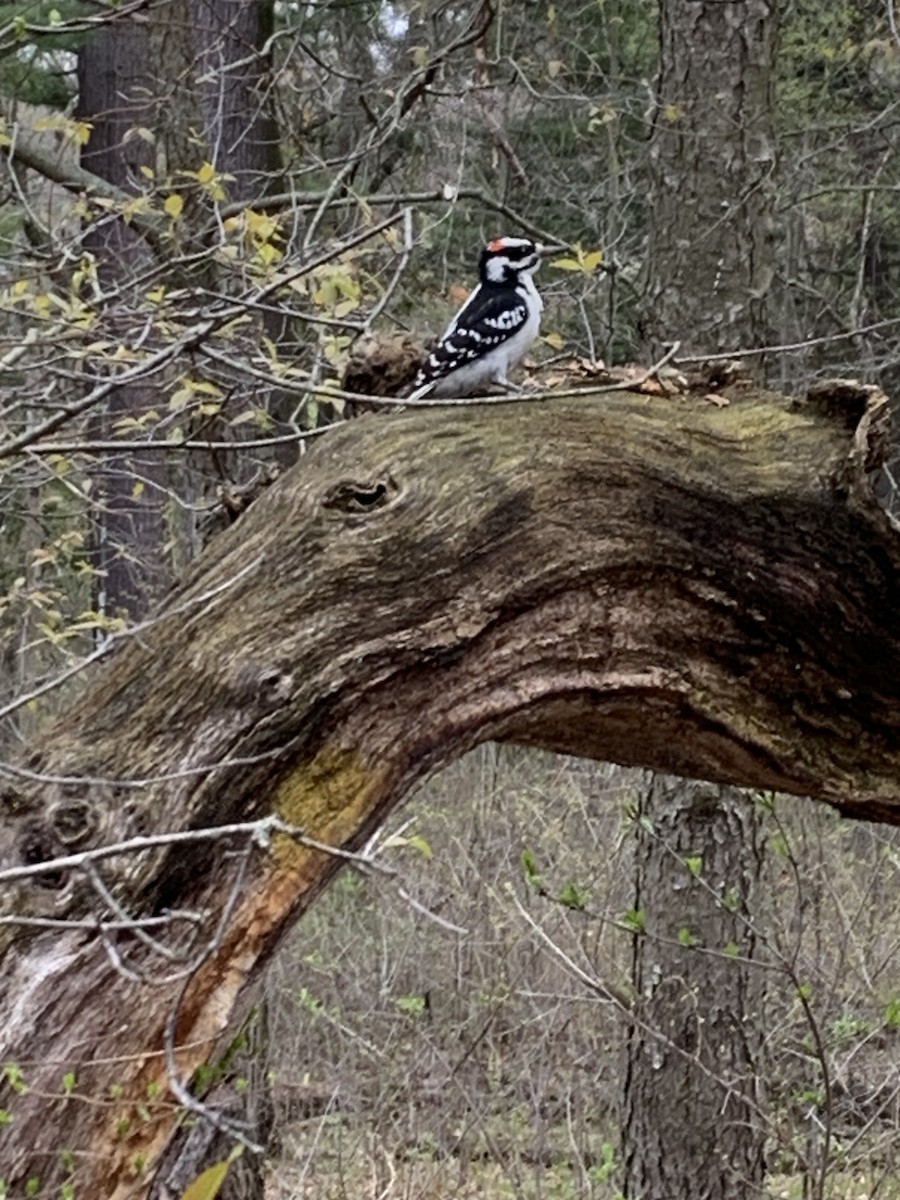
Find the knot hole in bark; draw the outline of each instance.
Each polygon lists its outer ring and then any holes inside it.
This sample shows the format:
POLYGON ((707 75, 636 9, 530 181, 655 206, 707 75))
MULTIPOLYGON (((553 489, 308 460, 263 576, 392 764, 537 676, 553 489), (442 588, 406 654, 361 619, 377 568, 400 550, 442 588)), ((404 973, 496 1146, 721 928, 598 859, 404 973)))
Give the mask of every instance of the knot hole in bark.
POLYGON ((90 805, 84 799, 65 799, 52 807, 48 815, 49 822, 56 836, 63 845, 70 849, 88 841, 96 828, 96 820, 90 805))
POLYGON ((388 477, 380 480, 343 480, 329 488, 322 501, 323 507, 351 514, 367 514, 385 507, 394 499, 398 490, 394 480, 388 477))
POLYGON ((290 698, 294 687, 294 675, 274 665, 264 665, 254 662, 245 662, 238 665, 235 671, 232 691, 243 705, 250 704, 264 711, 284 703, 290 698))
POLYGON ((14 816, 26 812, 29 806, 29 799, 24 795, 10 788, 0 790, 0 813, 10 816, 14 816))
MULTIPOLYGON (((19 839, 19 853, 23 866, 37 866, 58 856, 59 852, 58 844, 50 831, 41 822, 28 822, 23 829, 19 839)), ((59 890, 65 886, 69 872, 61 870, 50 870, 34 877, 34 882, 37 886, 51 890, 59 890)))
POLYGON ((876 386, 864 384, 854 379, 833 378, 816 382, 809 387, 807 393, 807 403, 829 419, 842 426, 850 433, 854 432, 865 414, 873 398, 880 391, 876 386))

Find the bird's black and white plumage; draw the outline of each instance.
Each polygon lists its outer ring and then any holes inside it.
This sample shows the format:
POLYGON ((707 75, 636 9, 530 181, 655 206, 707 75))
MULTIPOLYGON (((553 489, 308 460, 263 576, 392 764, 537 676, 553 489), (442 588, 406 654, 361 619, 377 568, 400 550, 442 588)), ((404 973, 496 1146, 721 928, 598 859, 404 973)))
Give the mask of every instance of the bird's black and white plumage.
POLYGON ((483 249, 479 264, 480 282, 458 313, 420 370, 409 399, 456 397, 480 394, 493 384, 510 389, 506 374, 524 355, 538 334, 543 304, 532 277, 539 265, 542 247, 525 238, 504 237, 491 240, 483 249))

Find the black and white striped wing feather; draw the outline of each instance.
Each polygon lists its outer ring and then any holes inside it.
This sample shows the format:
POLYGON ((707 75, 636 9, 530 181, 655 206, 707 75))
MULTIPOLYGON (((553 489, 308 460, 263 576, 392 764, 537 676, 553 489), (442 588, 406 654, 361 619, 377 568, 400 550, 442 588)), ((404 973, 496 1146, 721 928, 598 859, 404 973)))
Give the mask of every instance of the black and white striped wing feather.
POLYGON ((494 289, 480 285, 469 298, 424 364, 415 383, 416 391, 426 388, 454 372, 483 359, 523 330, 529 319, 529 310, 524 298, 511 288, 494 289))

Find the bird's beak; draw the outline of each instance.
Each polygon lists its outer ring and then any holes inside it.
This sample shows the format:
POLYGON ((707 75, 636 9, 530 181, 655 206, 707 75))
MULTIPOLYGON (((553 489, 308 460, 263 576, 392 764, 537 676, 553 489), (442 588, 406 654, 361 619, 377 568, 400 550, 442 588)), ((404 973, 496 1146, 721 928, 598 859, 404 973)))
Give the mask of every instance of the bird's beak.
POLYGON ((539 256, 546 257, 564 252, 569 248, 563 244, 536 244, 535 249, 539 256))

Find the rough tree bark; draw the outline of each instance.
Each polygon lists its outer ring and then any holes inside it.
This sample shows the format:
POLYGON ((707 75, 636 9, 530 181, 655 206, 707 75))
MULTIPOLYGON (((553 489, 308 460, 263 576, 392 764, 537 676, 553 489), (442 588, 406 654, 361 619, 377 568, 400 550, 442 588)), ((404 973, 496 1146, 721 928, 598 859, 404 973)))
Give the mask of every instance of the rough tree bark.
MULTIPOLYGON (((900 543, 868 489, 887 403, 872 390, 840 386, 801 406, 745 389, 720 409, 700 397, 609 396, 365 418, 329 435, 205 552, 151 622, 123 642, 77 704, 17 766, 7 766, 0 802, 0 868, 15 868, 135 835, 200 828, 274 813, 329 847, 357 848, 416 782, 484 739, 508 740, 671 772, 820 797, 858 815, 900 823, 900 543)), ((184 1077, 209 1056, 265 956, 341 865, 339 857, 277 832, 268 845, 232 838, 110 856, 92 872, 63 866, 2 884, 0 1062, 18 1065, 27 1091, 5 1076, 0 1102, 12 1118, 0 1131, 0 1162, 11 1194, 36 1176, 47 1194, 67 1180, 79 1195, 121 1198, 143 1194, 176 1119, 162 1052, 169 1022, 184 1077), (110 896, 129 914, 209 913, 204 938, 243 868, 242 883, 224 929, 188 980, 166 980, 175 966, 131 935, 91 929, 90 913, 110 917, 110 896), (88 925, 46 930, 22 920, 80 918, 88 925)), ((156 938, 184 946, 190 926, 183 916, 156 938)))
POLYGON ((633 942, 634 1023, 629 1032, 623 1120, 626 1196, 712 1200, 762 1195, 765 1116, 760 1104, 757 1070, 763 1033, 761 971, 753 966, 757 941, 752 918, 760 879, 758 824, 752 801, 737 790, 657 775, 642 799, 638 813, 635 911, 641 913, 642 932, 633 942))
MULTIPOLYGON (((645 795, 636 846, 635 908, 644 912, 644 930, 635 936, 633 953, 634 1017, 626 1038, 622 1133, 625 1195, 634 1200, 756 1200, 764 1184, 766 1130, 760 1085, 761 1030, 762 972, 754 963, 753 904, 761 862, 758 815, 751 799, 734 787, 715 789, 685 782, 680 790, 658 779, 645 795), (705 947, 739 943, 742 953, 728 962, 680 943, 677 933, 686 928, 705 947), (702 863, 702 886, 690 887, 684 855, 702 863), (721 1111, 714 1154, 709 1152, 710 1114, 721 1111), (722 926, 734 926, 733 936, 721 941, 722 926), (734 898, 734 912, 724 907, 726 895, 734 898)), ((663 339, 682 341, 682 354, 711 354, 729 348, 767 344, 766 298, 775 268, 773 232, 774 102, 776 6, 771 0, 729 0, 714 3, 661 0, 658 111, 650 140, 649 243, 646 264, 649 319, 645 352, 652 355, 663 339)))
POLYGON ((270 85, 271 53, 265 44, 274 27, 273 0, 187 0, 195 56, 194 72, 204 124, 204 137, 212 162, 230 177, 227 185, 231 198, 251 202, 276 188, 280 178, 281 159, 279 138, 267 90, 270 85))
MULTIPOLYGON (((149 603, 165 594, 171 578, 166 551, 168 490, 164 464, 158 451, 139 455, 125 453, 107 456, 94 475, 98 484, 92 518, 93 559, 98 572, 98 610, 114 615, 124 612, 134 620, 144 615, 149 603)), ((87 38, 78 55, 78 115, 92 126, 89 142, 82 148, 81 165, 126 194, 138 195, 139 167, 153 165, 153 149, 140 130, 152 123, 152 81, 149 73, 149 36, 144 24, 130 21, 101 27, 87 38)), ((135 327, 134 281, 154 263, 153 253, 141 232, 124 217, 104 214, 85 231, 83 245, 96 261, 97 278, 103 292, 115 298, 103 307, 104 332, 125 347, 144 335, 143 320, 135 327)), ((118 421, 127 418, 139 420, 160 403, 153 385, 134 384, 114 391, 94 424, 99 438, 114 436, 118 421)))
POLYGON ((775 271, 772 177, 775 168, 774 71, 777 8, 773 0, 724 0, 720 2, 667 0, 660 7, 660 77, 657 87, 658 104, 649 147, 651 218, 648 223, 648 275, 645 299, 645 332, 648 343, 681 340, 684 353, 709 354, 736 348, 735 337, 752 336, 754 345, 764 344, 766 324, 765 301, 775 271))

